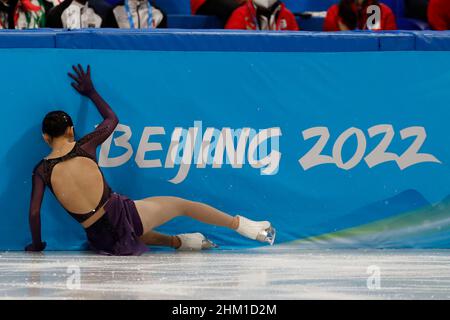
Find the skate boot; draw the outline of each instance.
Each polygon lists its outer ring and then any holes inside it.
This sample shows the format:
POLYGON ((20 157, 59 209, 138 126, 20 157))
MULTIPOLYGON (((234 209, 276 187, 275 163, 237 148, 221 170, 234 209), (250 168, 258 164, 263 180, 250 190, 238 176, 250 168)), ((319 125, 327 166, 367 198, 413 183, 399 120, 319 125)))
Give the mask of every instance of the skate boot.
POLYGON ((274 243, 276 235, 276 231, 271 225, 270 221, 253 221, 242 216, 238 215, 239 219, 239 226, 236 231, 243 236, 251 239, 269 243, 271 246, 274 243))
POLYGON ((182 251, 198 251, 213 248, 217 248, 218 246, 211 241, 206 238, 205 236, 200 233, 189 233, 187 234, 180 234, 176 236, 181 240, 181 244, 180 247, 176 249, 182 251))

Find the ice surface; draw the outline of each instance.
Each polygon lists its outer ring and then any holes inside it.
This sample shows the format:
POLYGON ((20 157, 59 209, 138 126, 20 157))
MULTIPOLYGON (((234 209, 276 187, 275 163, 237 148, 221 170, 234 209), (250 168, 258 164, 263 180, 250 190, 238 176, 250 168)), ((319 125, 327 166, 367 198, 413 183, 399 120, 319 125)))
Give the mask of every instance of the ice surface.
POLYGON ((20 252, 0 252, 0 299, 17 298, 38 299, 413 299, 450 299, 450 251, 416 250, 373 250, 369 251, 355 250, 304 250, 290 247, 277 246, 253 250, 214 250, 198 253, 155 250, 140 257, 108 257, 82 252, 50 252, 31 254, 20 252), (80 274, 80 288, 75 277, 79 268, 80 274), (380 281, 378 288, 376 279, 378 272, 380 281))

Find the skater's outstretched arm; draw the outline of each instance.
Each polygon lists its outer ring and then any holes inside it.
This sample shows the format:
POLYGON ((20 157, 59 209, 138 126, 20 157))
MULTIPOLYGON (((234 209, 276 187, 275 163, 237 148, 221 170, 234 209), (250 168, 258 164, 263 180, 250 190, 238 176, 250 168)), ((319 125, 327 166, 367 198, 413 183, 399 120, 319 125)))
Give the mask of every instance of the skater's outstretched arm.
POLYGON ((33 171, 32 182, 32 189, 30 206, 29 213, 29 219, 30 229, 32 236, 32 243, 25 247, 25 251, 41 251, 45 249, 46 243, 41 241, 41 226, 40 211, 43 197, 45 189, 45 184, 41 174, 40 175, 39 170, 42 170, 42 165, 38 165, 33 171))
POLYGON ((89 65, 87 68, 85 73, 81 65, 73 66, 75 74, 69 73, 68 74, 74 81, 72 85, 80 94, 91 99, 104 119, 102 123, 95 128, 97 129, 80 139, 80 145, 87 151, 92 154, 95 154, 95 149, 111 135, 119 122, 118 118, 107 102, 104 100, 96 90, 91 79, 91 70, 89 65))

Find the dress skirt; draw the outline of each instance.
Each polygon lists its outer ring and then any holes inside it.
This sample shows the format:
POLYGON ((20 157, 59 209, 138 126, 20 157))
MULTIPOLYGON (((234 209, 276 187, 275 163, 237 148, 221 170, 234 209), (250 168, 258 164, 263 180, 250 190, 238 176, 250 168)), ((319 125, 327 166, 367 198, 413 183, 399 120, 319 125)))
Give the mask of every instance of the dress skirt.
POLYGON ((140 255, 149 249, 139 238, 143 233, 143 226, 134 202, 130 199, 117 193, 113 193, 104 207, 105 213, 102 217, 91 226, 85 229, 89 243, 91 249, 100 254, 107 255, 127 256, 128 255, 140 255))

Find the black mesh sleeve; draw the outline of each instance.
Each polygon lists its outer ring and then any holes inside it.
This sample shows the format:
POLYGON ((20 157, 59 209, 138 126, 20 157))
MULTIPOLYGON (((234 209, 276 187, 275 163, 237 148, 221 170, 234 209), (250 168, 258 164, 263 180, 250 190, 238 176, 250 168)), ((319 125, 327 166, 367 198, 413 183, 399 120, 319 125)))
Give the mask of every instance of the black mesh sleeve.
POLYGON ((38 252, 38 248, 42 247, 41 230, 41 223, 40 214, 42 201, 44 194, 45 188, 45 184, 43 176, 43 166, 41 162, 33 171, 32 180, 32 186, 30 206, 29 213, 29 219, 30 229, 32 237, 32 245, 38 252))
POLYGON ((104 120, 98 125, 96 129, 92 132, 80 139, 79 143, 82 148, 90 154, 95 157, 96 152, 96 148, 108 138, 113 132, 117 125, 119 120, 114 112, 107 103, 97 92, 94 92, 88 97, 93 101, 104 120))

